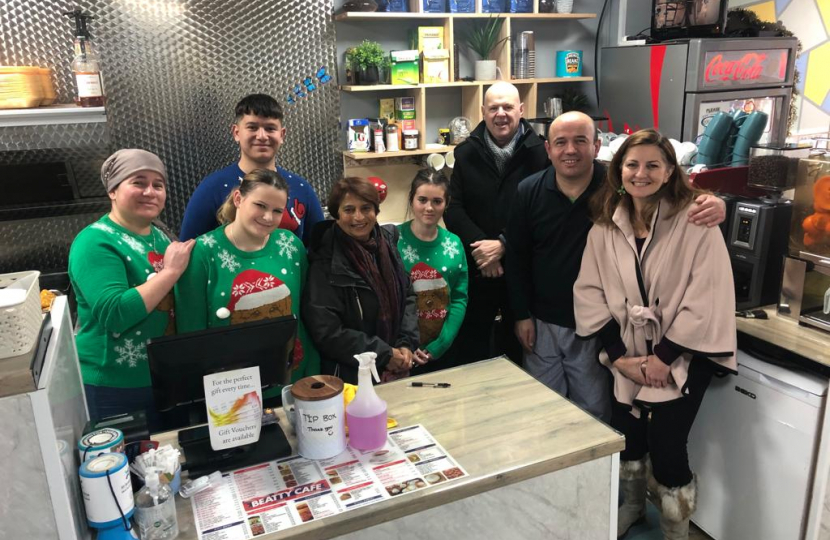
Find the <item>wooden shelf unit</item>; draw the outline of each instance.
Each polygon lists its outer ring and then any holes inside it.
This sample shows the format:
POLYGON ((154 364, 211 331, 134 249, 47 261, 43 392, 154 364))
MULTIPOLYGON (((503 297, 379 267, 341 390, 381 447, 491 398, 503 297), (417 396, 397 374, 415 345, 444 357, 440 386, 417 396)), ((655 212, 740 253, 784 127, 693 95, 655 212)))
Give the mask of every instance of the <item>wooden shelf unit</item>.
POLYGON ((486 18, 494 16, 517 19, 563 20, 590 19, 598 17, 593 13, 571 13, 567 14, 553 13, 449 13, 377 12, 345 12, 334 15, 334 21, 386 20, 414 20, 437 19, 463 19, 486 18))
POLYGON ((417 150, 389 151, 381 153, 367 152, 355 153, 345 150, 341 153, 344 157, 358 161, 369 160, 427 155, 435 153, 438 154, 444 154, 455 149, 454 145, 433 145, 429 148, 422 148, 417 150))
MULTIPOLYGON (((404 13, 382 12, 343 12, 334 16, 334 21, 402 21, 423 20, 434 26, 442 25, 444 30, 443 48, 453 52, 455 40, 455 21, 463 19, 477 19, 498 17, 504 20, 499 33, 499 40, 511 36, 511 21, 515 19, 524 20, 565 21, 597 18, 595 13, 538 13, 538 0, 534 0, 534 13, 427 13, 419 12, 422 0, 409 0, 409 12, 404 13)), ((403 92, 406 96, 416 97, 416 125, 421 135, 419 152, 430 154, 426 149, 427 139, 433 139, 426 133, 427 95, 429 89, 461 87, 461 115, 467 117, 475 127, 483 118, 481 109, 486 88, 499 81, 472 81, 454 80, 455 66, 454 54, 449 54, 449 65, 450 81, 445 83, 431 83, 412 85, 339 85, 340 91, 356 93, 377 92, 403 92)), ((593 76, 577 77, 551 77, 528 79, 506 79, 518 88, 524 107, 524 118, 536 118, 539 85, 587 82, 594 81, 593 76)), ((512 72, 510 39, 500 44, 491 54, 503 76, 509 76, 512 72)), ((352 159, 374 159, 346 153, 352 159)), ((481 1, 477 0, 476 9, 480 11, 481 1)))

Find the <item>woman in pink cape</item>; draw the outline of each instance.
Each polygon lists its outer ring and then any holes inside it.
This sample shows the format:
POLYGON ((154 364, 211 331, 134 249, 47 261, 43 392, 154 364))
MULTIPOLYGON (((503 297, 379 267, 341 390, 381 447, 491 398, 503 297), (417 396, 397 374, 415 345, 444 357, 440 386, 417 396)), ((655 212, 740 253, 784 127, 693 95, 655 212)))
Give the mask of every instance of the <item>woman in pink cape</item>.
POLYGON ((650 128, 629 136, 613 158, 606 182, 592 201, 595 225, 590 232, 574 294, 577 334, 582 337, 599 337, 603 346, 599 359, 614 375, 612 426, 626 436, 626 449, 621 453, 620 488, 624 498, 618 517, 618 537, 645 516, 646 483, 661 514, 661 528, 666 539, 688 539, 689 518, 695 509, 697 480, 688 463, 687 439, 704 394, 713 374, 737 373, 734 287, 728 254, 720 229, 691 226, 685 216, 699 194, 690 186, 679 165, 669 140, 650 128))

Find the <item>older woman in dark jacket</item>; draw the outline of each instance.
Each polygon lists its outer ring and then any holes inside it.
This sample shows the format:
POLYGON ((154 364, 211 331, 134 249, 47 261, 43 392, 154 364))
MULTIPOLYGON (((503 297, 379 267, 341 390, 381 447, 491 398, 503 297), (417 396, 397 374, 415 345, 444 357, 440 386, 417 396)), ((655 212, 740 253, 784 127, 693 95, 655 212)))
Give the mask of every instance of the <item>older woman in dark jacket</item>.
POLYGON ((418 346, 418 330, 415 295, 397 250, 397 231, 378 226, 379 196, 375 187, 365 179, 346 177, 333 186, 328 202, 328 211, 334 219, 319 223, 314 229, 310 249, 310 264, 303 299, 302 318, 320 353, 322 374, 336 374, 346 382, 356 384, 358 364, 353 355, 369 351, 377 353, 377 368, 384 382, 407 376, 415 360, 412 353, 418 346))

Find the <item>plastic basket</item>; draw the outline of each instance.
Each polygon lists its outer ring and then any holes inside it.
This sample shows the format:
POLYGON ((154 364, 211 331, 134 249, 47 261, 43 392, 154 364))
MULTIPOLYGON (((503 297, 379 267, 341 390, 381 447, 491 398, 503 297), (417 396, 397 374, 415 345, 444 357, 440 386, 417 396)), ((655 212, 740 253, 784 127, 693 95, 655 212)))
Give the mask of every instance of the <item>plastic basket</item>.
POLYGON ((39 281, 40 271, 27 271, 15 273, 0 274, 0 289, 21 289, 26 291, 25 299, 17 304, 0 306, 0 359, 21 355, 29 352, 35 344, 43 318, 41 313, 39 281))

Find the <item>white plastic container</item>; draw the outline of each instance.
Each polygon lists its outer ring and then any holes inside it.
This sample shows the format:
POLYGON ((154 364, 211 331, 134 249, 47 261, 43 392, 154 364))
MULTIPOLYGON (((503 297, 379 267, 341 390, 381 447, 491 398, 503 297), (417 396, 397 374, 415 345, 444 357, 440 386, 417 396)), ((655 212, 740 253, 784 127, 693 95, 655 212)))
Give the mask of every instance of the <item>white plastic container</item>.
POLYGON ((40 271, 27 271, 0 275, 0 360, 28 353, 35 344, 43 318, 41 313, 39 279, 40 271))

